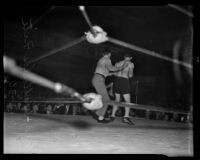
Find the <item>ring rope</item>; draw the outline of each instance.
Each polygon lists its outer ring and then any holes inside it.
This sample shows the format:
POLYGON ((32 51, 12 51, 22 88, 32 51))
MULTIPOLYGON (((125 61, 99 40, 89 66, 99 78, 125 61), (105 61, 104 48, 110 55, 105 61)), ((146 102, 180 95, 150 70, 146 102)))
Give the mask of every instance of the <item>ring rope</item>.
POLYGON ((181 65, 190 69, 194 68, 193 67, 191 64, 180 61, 176 59, 171 58, 166 56, 164 56, 153 51, 148 50, 134 45, 132 44, 127 43, 114 38, 108 37, 108 41, 109 41, 115 44, 120 45, 127 48, 141 52, 155 57, 168 61, 174 63, 181 65))
POLYGON ((183 13, 192 18, 194 17, 193 13, 190 12, 176 5, 172 4, 168 4, 168 6, 173 8, 183 13))
POLYGON ((91 100, 84 97, 79 93, 72 88, 60 83, 56 83, 49 80, 31 72, 20 67, 16 65, 14 60, 5 56, 3 58, 4 67, 4 71, 9 73, 19 78, 21 78, 32 82, 55 91, 56 92, 65 95, 70 95, 71 97, 75 97, 81 100, 82 101, 86 102, 90 102, 91 100))
POLYGON ((79 38, 74 40, 71 42, 63 46, 53 50, 46 54, 40 56, 32 60, 28 61, 28 63, 33 63, 40 60, 53 55, 54 54, 63 50, 71 47, 75 45, 80 43, 85 40, 85 36, 83 36, 79 38))
POLYGON ((88 24, 93 35, 96 36, 96 33, 94 29, 93 30, 93 26, 85 10, 85 7, 83 6, 79 6, 79 9, 83 15, 87 23, 88 24))

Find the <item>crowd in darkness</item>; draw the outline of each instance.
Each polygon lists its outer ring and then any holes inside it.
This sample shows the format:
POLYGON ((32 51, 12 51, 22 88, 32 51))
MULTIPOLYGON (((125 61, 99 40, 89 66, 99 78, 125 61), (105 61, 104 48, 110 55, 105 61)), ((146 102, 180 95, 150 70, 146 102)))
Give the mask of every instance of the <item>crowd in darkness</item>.
MULTIPOLYGON (((65 103, 66 104, 60 103, 47 103, 43 102, 38 103, 34 102, 22 102, 24 101, 19 102, 11 101, 6 101, 4 107, 4 111, 10 113, 23 113, 27 114, 30 113, 49 114, 58 114, 77 115, 92 115, 91 111, 88 110, 83 107, 82 104, 78 103, 80 104, 72 103, 73 104, 65 103)), ((116 113, 118 117, 121 117, 123 114, 123 110, 124 109, 120 108, 117 113, 116 113)), ((107 113, 108 116, 111 112, 112 107, 109 107, 107 113)), ((134 114, 135 113, 131 112, 132 114, 130 115, 134 116, 134 114)))
POLYGON ((21 102, 14 102, 10 101, 12 102, 5 102, 5 106, 4 111, 10 113, 24 113, 26 114, 31 113, 48 114, 63 114, 80 115, 88 115, 90 114, 88 110, 83 107, 82 108, 82 104, 70 104, 52 103, 45 103, 39 102, 41 103, 21 102))
MULTIPOLYGON (((19 102, 11 101, 6 101, 4 107, 4 112, 11 113, 36 114, 51 114, 80 115, 85 115, 91 116, 93 112, 86 109, 79 103, 80 104, 72 103, 74 104, 64 103, 66 104, 60 103, 48 103, 42 102, 38 103, 34 102, 22 102, 24 101, 19 102)), ((172 121, 181 122, 185 122, 187 121, 187 117, 183 115, 177 115, 174 120, 174 118, 172 114, 166 113, 165 114, 161 113, 158 113, 151 111, 148 117, 149 119, 162 120, 172 121)), ((146 117, 146 115, 145 111, 139 110, 135 110, 131 109, 130 116, 133 117, 146 117)), ((124 108, 120 107, 116 114, 117 117, 122 117, 124 114, 124 108)), ((107 111, 106 116, 110 115, 112 112, 112 107, 110 106, 107 111)))

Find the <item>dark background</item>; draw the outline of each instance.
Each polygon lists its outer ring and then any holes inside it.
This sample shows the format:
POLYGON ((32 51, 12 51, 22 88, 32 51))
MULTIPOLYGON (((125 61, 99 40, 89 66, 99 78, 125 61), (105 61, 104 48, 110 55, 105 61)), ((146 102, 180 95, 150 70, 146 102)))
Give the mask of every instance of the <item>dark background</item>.
MULTIPOLYGON (((134 72, 134 77, 130 80, 132 89, 132 100, 134 103, 136 94, 140 105, 141 104, 187 109, 192 103, 192 78, 186 68, 154 57, 107 42, 100 44, 90 44, 85 41, 46 58, 39 60, 32 64, 27 64, 27 61, 38 57, 81 37, 89 28, 83 16, 77 6, 33 6, 19 6, 14 8, 4 7, 4 54, 13 58, 22 66, 32 71, 53 81, 60 82, 72 87, 82 93, 95 92, 91 84, 91 79, 96 66, 97 61, 101 57, 101 53, 104 48, 109 47, 113 53, 111 59, 113 63, 123 58, 123 53, 128 52, 132 54, 135 67, 134 72), (23 18, 24 23, 30 23, 30 18, 33 25, 34 24, 28 35, 26 43, 31 41, 34 43, 28 50, 25 46, 25 40, 22 19, 23 18), (138 80, 138 89, 136 93, 136 85, 138 80)), ((87 13, 92 23, 101 26, 108 34, 108 36, 127 42, 172 58, 173 56, 173 48, 178 40, 180 45, 177 58, 182 61, 189 63, 189 60, 192 56, 191 47, 191 36, 192 19, 188 16, 167 5, 163 6, 86 6, 87 13)), ((30 97, 63 97, 62 95, 58 95, 47 89, 33 84, 30 85, 31 90, 29 94, 30 97)), ((8 92, 14 88, 20 91, 25 92, 23 81, 12 76, 6 75, 7 80, 5 92, 8 92)), ((191 12, 192 12, 192 6, 180 6, 191 12)), ((107 83, 112 80, 112 77, 107 79, 107 83)))

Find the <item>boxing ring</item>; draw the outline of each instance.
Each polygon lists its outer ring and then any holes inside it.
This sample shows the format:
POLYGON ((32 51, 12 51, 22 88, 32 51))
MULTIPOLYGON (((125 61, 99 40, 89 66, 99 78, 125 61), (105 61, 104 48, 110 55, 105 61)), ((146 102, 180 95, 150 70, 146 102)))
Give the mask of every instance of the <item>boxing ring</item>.
MULTIPOLYGON (((91 117, 87 116, 53 115, 27 114, 4 113, 4 153, 46 153, 50 154, 57 153, 106 153, 104 154, 111 153, 115 154, 120 153, 143 154, 162 154, 170 156, 193 156, 193 127, 191 123, 181 123, 150 120, 151 119, 134 118, 134 122, 138 125, 134 126, 127 126, 122 123, 120 118, 117 118, 113 123, 105 124, 99 124, 91 117)), ((58 82, 54 82, 18 66, 16 64, 15 60, 4 55, 3 64, 4 62, 4 71, 19 78, 23 79, 47 88, 59 94, 69 96, 75 99, 74 101, 44 101, 36 100, 22 101, 26 103, 36 103, 40 102, 47 103, 58 103, 67 104, 75 103, 82 104, 87 110, 95 110, 101 108, 103 103, 111 105, 117 105, 123 107, 129 107, 137 110, 145 110, 147 114, 151 111, 163 112, 175 114, 184 114, 190 117, 192 113, 184 111, 172 109, 172 110, 159 107, 142 105, 133 103, 121 103, 113 101, 102 101, 101 97, 93 93, 82 94, 70 87, 64 84, 58 82)), ((99 26, 93 26, 88 17, 83 6, 78 6, 90 28, 86 35, 74 41, 73 42, 30 61, 28 63, 34 63, 40 60, 79 43, 85 40, 91 43, 99 44, 106 41, 153 56, 170 62, 177 65, 180 65, 190 70, 193 68, 192 64, 184 62, 158 54, 158 53, 121 41, 111 37, 107 37, 107 33, 99 26)), ((15 102, 23 102, 21 101, 12 101, 15 102)))
MULTIPOLYGON (((110 153, 115 154, 121 153, 132 154, 161 154, 169 156, 193 156, 193 141, 192 137, 193 132, 191 123, 180 123, 161 121, 155 121, 144 119, 134 118, 134 122, 138 125, 134 126, 125 126, 118 117, 113 123, 107 124, 99 124, 90 116, 51 115, 31 114, 26 114, 4 113, 4 153, 14 153, 18 154, 23 153, 33 153, 40 154, 38 153, 55 154, 71 154, 94 153, 106 154, 110 153)), ((92 110, 101 107, 102 103, 99 103, 98 97, 85 97, 73 89, 63 84, 53 82, 28 71, 17 66, 13 60, 6 57, 4 57, 4 67, 5 71, 17 76, 46 87, 58 93, 71 96, 80 100, 70 101, 57 101, 60 103, 80 103, 89 110, 92 110)), ((162 111, 171 112, 158 107, 144 106, 136 104, 119 103, 112 101, 108 102, 103 102, 111 105, 115 104, 132 108, 139 109, 162 111)), ((45 102, 45 101, 33 101, 24 101, 24 103, 31 103, 45 102)), ((57 103, 54 101, 46 101, 48 103, 57 103)), ((179 111, 170 111, 174 113, 179 111)), ((15 102, 23 102, 21 101, 12 101, 15 102)))

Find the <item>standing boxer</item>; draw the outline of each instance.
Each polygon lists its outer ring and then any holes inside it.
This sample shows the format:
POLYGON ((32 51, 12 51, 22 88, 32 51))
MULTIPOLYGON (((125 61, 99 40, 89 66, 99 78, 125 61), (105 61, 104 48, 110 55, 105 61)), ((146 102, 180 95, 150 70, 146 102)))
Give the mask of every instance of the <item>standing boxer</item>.
MULTIPOLYGON (((124 60, 119 62, 115 64, 116 67, 120 67, 121 66, 125 63, 128 63, 128 66, 122 70, 116 73, 115 72, 115 77, 114 81, 113 90, 115 94, 115 100, 118 102, 120 102, 121 97, 119 96, 122 95, 125 101, 126 102, 130 103, 131 101, 131 97, 130 95, 131 91, 130 87, 129 78, 133 77, 133 73, 134 65, 131 61, 132 58, 131 55, 127 54, 124 55, 124 60)), ((135 124, 131 121, 129 117, 130 109, 129 107, 125 107, 125 114, 122 121, 124 122, 122 123, 126 123, 130 125, 134 125, 135 124)), ((113 106, 112 114, 111 116, 112 122, 115 118, 115 114, 118 109, 118 106, 113 106)))
MULTIPOLYGON (((112 65, 110 57, 111 57, 111 53, 109 49, 106 49, 103 53, 103 55, 98 62, 96 67, 94 75, 92 79, 92 84, 94 87, 97 93, 101 95, 103 101, 110 101, 110 99, 106 88, 105 81, 106 77, 109 76, 110 72, 109 74, 110 71, 116 72, 114 71, 119 71, 123 69, 128 65, 125 63, 121 66, 120 67, 116 67, 112 65)), ((105 119, 104 116, 106 112, 108 105, 104 104, 102 108, 96 111, 95 115, 94 113, 94 118, 100 123, 106 123, 110 122, 110 119, 105 119)))

